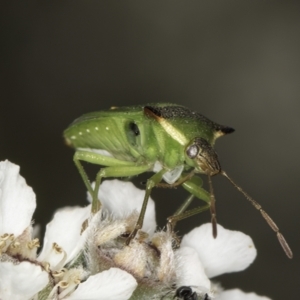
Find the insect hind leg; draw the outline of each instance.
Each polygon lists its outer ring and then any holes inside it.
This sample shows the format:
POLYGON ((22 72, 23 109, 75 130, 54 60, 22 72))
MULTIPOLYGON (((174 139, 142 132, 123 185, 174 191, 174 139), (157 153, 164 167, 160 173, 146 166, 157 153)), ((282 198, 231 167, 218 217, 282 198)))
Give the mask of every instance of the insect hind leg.
POLYGON ((89 180, 86 172, 85 171, 80 158, 78 158, 78 152, 75 152, 74 158, 73 159, 76 166, 87 189, 90 194, 92 197, 92 212, 95 213, 99 210, 101 206, 101 202, 97 199, 95 200, 94 190, 89 180))

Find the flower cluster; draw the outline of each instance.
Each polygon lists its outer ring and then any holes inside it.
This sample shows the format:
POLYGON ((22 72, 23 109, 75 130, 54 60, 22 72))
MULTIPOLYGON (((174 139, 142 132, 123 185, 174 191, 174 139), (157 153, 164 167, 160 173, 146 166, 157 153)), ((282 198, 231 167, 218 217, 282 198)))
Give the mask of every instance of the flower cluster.
POLYGON ((42 250, 38 253, 39 241, 36 237, 36 228, 32 223, 32 216, 36 206, 35 194, 20 175, 18 166, 8 161, 0 162, 0 299, 26 300, 63 299, 77 300, 82 299, 108 300, 145 299, 207 299, 225 300, 230 299, 265 300, 270 299, 251 293, 244 293, 238 289, 224 291, 219 285, 212 282, 211 278, 224 273, 242 271, 252 263, 256 255, 256 250, 250 237, 240 232, 227 230, 218 224, 218 237, 213 239, 211 224, 204 224, 184 236, 180 244, 174 233, 168 230, 156 231, 155 208, 153 200, 149 201, 143 227, 127 246, 128 235, 134 228, 145 192, 138 189, 131 183, 114 180, 107 180, 102 183, 98 194, 102 204, 99 212, 92 216, 90 205, 83 207, 67 207, 58 210, 46 229, 42 250))

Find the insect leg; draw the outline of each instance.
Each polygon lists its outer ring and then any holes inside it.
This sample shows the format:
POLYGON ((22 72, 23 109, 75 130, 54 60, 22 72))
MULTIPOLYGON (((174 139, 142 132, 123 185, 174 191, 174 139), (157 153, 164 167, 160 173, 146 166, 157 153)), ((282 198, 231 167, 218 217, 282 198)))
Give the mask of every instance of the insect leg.
POLYGON ((146 190, 143 203, 142 206, 137 222, 134 229, 129 236, 126 242, 127 246, 130 242, 135 236, 138 230, 142 228, 147 205, 152 189, 162 180, 163 175, 167 170, 162 169, 162 170, 155 174, 147 180, 146 186, 146 190))
POLYGON ((168 218, 168 222, 173 229, 177 222, 181 220, 189 217, 204 211, 210 209, 211 205, 211 196, 208 192, 201 188, 201 184, 199 184, 199 179, 202 180, 198 177, 193 177, 193 178, 183 183, 182 186, 191 194, 180 207, 175 213, 174 215, 168 218), (207 203, 206 205, 194 208, 195 209, 186 210, 193 199, 193 197, 196 197, 206 202, 207 203))
POLYGON ((75 152, 73 159, 76 166, 80 174, 87 189, 91 195, 92 197, 93 195, 93 189, 91 185, 87 175, 85 171, 81 162, 81 160, 84 160, 80 152, 75 152))
MULTIPOLYGON (((98 189, 102 178, 98 179, 95 189, 93 189, 86 173, 81 162, 82 161, 88 162, 94 164, 101 165, 106 167, 110 167, 117 166, 121 169, 135 167, 134 162, 123 161, 96 153, 89 151, 85 151, 81 150, 75 152, 73 160, 82 178, 87 189, 92 197, 92 212, 95 213, 100 209, 101 204, 98 200, 98 189)), ((117 175, 114 177, 121 177, 126 175, 117 175)), ((132 174, 137 175, 145 171, 140 172, 132 174)), ((131 174, 127 172, 129 177, 131 174)), ((113 177, 113 175, 109 177, 113 177)), ((108 177, 110 176, 105 176, 108 177)))
POLYGON ((94 189, 96 196, 98 193, 99 189, 102 179, 102 178, 113 177, 125 177, 138 175, 145 172, 149 170, 149 166, 147 165, 141 165, 139 166, 110 166, 103 168, 97 173, 95 187, 95 191, 94 189))
MULTIPOLYGON (((175 182, 171 184, 167 183, 158 183, 156 186, 156 187, 169 188, 171 189, 183 184, 185 182, 193 177, 195 173, 194 170, 182 176, 175 182)), ((201 181, 201 185, 202 185, 202 181, 201 181)), ((199 178, 201 180, 200 178, 198 177, 196 178, 199 178)))
MULTIPOLYGON (((176 182, 172 184, 164 183, 159 183, 156 185, 157 187, 170 188, 175 188, 180 185, 192 178, 193 185, 196 186, 201 187, 203 183, 202 179, 200 177, 194 176, 194 171, 191 172, 186 174, 182 174, 182 175, 176 182)), ((186 211, 188 207, 191 203, 194 197, 194 196, 192 193, 176 211, 172 216, 176 216, 181 214, 185 211, 186 211)), ((174 228, 176 224, 176 223, 175 219, 171 226, 171 223, 168 223, 167 227, 168 225, 169 230, 173 231, 174 228)))

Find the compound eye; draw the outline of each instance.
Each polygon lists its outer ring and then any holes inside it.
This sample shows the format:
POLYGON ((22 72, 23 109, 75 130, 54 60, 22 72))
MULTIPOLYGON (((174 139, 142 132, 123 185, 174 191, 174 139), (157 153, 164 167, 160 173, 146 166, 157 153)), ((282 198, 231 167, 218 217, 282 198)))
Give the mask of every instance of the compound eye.
POLYGON ((187 149, 186 152, 186 153, 189 158, 193 159, 197 156, 199 152, 199 147, 195 144, 190 145, 187 149))

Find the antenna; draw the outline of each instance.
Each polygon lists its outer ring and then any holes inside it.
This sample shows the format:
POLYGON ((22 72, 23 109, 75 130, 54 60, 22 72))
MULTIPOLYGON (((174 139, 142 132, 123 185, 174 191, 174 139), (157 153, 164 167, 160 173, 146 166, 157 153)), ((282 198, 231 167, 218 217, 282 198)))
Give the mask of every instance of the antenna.
POLYGON ((216 238, 217 236, 217 225, 216 212, 215 199, 212 182, 211 177, 212 176, 208 175, 208 179, 210 191, 210 203, 211 221, 212 225, 213 237, 216 238))
MULTIPOLYGON (((259 211, 268 224, 273 230, 276 234, 279 241, 282 247, 288 258, 293 258, 293 254, 289 246, 284 237, 280 232, 278 227, 276 224, 268 214, 263 210, 261 205, 251 197, 239 186, 229 177, 225 171, 221 170, 220 173, 229 180, 236 189, 243 194, 248 201, 259 211)), ((210 181, 210 186, 211 184, 210 176, 208 176, 210 181)), ((210 196, 213 198, 214 200, 214 196, 210 196)), ((212 187, 211 190, 212 192, 212 187)), ((213 205, 214 207, 214 202, 213 205)), ((213 218, 213 213, 212 216, 213 218)))

